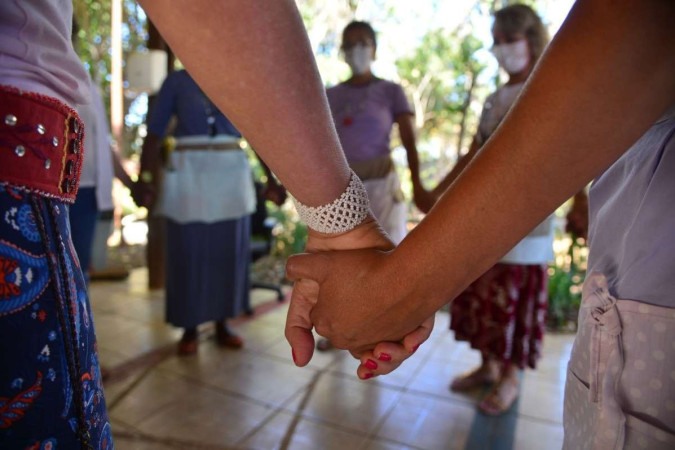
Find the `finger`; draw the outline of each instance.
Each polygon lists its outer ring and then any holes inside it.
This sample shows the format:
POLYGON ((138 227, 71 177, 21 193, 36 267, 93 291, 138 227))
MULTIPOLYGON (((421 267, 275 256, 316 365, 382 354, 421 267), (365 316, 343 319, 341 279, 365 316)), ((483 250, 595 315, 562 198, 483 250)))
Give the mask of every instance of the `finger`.
POLYGON ((405 347, 402 343, 390 342, 383 342, 378 344, 374 349, 361 355, 359 369, 357 369, 357 376, 360 372, 368 372, 373 374, 373 376, 384 375, 390 373, 396 369, 408 358, 412 355, 405 347))
POLYGON ((295 283, 292 291, 285 329, 285 336, 291 347, 293 360, 296 365, 300 367, 304 366, 311 360, 314 350, 314 338, 312 332, 313 325, 310 318, 310 313, 317 300, 319 288, 317 283, 307 279, 295 283))
POLYGON ((286 277, 292 281, 296 281, 302 279, 310 279, 321 285, 330 271, 331 260, 329 256, 325 254, 299 254, 291 256, 287 261, 286 266, 286 277))
POLYGON ((430 336, 434 326, 435 314, 427 319, 416 329, 412 332, 405 336, 403 340, 403 344, 407 351, 411 354, 415 353, 419 346, 425 342, 430 336))
POLYGON ((375 356, 373 356, 373 352, 369 351, 361 355, 365 362, 362 362, 356 370, 356 375, 359 379, 364 380, 368 380, 378 375, 379 363, 375 361, 375 356))

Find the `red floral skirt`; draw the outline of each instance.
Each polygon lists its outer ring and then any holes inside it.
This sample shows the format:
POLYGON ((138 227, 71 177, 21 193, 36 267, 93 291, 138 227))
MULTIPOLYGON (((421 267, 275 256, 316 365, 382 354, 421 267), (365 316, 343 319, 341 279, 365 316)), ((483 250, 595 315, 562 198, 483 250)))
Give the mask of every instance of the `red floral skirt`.
POLYGON ((456 340, 469 342, 472 348, 480 351, 486 357, 512 363, 523 370, 526 365, 534 369, 540 356, 545 325, 548 297, 547 287, 548 277, 546 265, 519 265, 498 263, 474 282, 450 304, 450 329, 454 330, 456 340))

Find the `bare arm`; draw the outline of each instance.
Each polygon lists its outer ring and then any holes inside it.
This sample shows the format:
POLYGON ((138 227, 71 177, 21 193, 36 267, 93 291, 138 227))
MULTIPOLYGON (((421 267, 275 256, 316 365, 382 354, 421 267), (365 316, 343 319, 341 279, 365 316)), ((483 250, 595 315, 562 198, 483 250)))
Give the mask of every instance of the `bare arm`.
POLYGON ((319 205, 331 202, 341 194, 348 183, 349 169, 341 149, 328 108, 325 93, 302 21, 292 0, 231 0, 220 2, 201 0, 140 0, 143 6, 165 39, 203 90, 237 127, 291 193, 302 202, 309 205, 319 205))
POLYGON ((452 183, 457 179, 460 174, 474 158, 480 148, 480 146, 475 136, 470 147, 468 153, 461 157, 459 159, 452 169, 432 192, 435 197, 438 197, 443 194, 452 183))
POLYGON ((428 212, 434 203, 434 199, 429 192, 425 190, 420 177, 419 157, 416 145, 416 137, 411 114, 401 114, 396 117, 396 122, 398 126, 401 141, 406 151, 407 159, 412 181, 414 201, 417 207, 424 212, 428 212))
MULTIPOLYGON (((350 171, 340 145, 329 110, 325 93, 302 21, 293 0, 232 0, 215 2, 203 0, 139 0, 164 38, 202 89, 222 112, 228 117, 293 196, 306 205, 315 206, 330 203, 341 195, 349 181, 350 171)), ((391 248, 391 243, 375 221, 369 218, 351 231, 334 235, 323 235, 310 229, 306 251, 311 252, 364 248, 391 248)), ((286 333, 294 343, 295 364, 305 365, 313 353, 313 339, 306 309, 311 307, 316 296, 304 295, 302 287, 312 290, 311 281, 296 283, 292 298, 306 298, 307 302, 295 301, 289 311, 286 333)), ((427 325, 417 339, 425 340, 431 331, 427 325)))
POLYGON ((490 266, 557 206, 570 197, 622 155, 675 100, 675 35, 672 31, 672 19, 675 15, 675 2, 657 0, 640 2, 595 0, 579 0, 531 77, 521 96, 497 131, 425 218, 392 253, 380 253, 369 251, 310 256, 289 262, 288 272, 321 281, 320 299, 311 316, 317 329, 344 346, 353 347, 402 335, 450 300, 490 266), (370 302, 361 301, 367 294, 370 302))

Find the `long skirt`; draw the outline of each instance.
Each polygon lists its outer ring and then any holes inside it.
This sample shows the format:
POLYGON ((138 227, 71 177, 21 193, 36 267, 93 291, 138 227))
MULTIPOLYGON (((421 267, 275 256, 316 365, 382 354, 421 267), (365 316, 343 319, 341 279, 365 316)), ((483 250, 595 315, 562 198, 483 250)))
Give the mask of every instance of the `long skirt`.
POLYGON ((605 276, 594 272, 585 279, 579 318, 579 326, 567 371, 563 420, 565 433, 564 446, 565 450, 608 449, 639 449, 662 450, 675 448, 675 308, 656 306, 633 300, 617 299, 609 293, 605 276))
POLYGON ((82 161, 83 125, 76 112, 56 99, 0 85, 0 117, 4 118, 0 132, 0 449, 112 449, 113 445, 101 382, 92 314, 79 261, 72 244, 69 223, 69 209, 66 202, 74 200, 82 161))
POLYGON ((510 363, 522 369, 528 366, 534 369, 541 353, 548 299, 547 284, 548 278, 546 265, 520 265, 498 263, 474 282, 450 304, 450 328, 454 331, 456 340, 469 342, 472 348, 478 350, 487 358, 510 363))
POLYGON ((111 433, 105 406, 92 317, 84 279, 69 234, 68 207, 61 202, 4 187, 0 192, 0 276, 0 449, 45 448, 112 448, 111 433))
POLYGON ((238 316, 249 303, 250 282, 249 277, 250 249, 250 216, 245 216, 239 219, 226 220, 209 224, 203 223, 183 224, 167 219, 167 241, 166 314, 167 322, 182 328, 193 328, 204 322, 219 321, 238 316))

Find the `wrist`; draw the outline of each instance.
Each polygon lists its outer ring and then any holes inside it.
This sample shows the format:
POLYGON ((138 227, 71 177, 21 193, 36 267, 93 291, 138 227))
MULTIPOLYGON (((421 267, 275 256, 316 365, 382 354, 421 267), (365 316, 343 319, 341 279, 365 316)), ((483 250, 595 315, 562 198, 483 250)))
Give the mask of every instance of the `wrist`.
POLYGON ((350 180, 348 185, 339 197, 327 204, 314 207, 302 204, 295 197, 293 200, 301 220, 311 229, 319 233, 335 235, 350 231, 363 223, 370 216, 370 207, 367 192, 362 182, 355 173, 351 172, 350 180))

